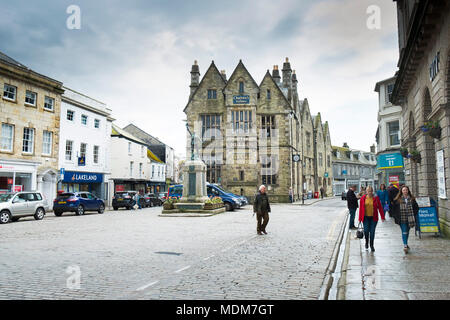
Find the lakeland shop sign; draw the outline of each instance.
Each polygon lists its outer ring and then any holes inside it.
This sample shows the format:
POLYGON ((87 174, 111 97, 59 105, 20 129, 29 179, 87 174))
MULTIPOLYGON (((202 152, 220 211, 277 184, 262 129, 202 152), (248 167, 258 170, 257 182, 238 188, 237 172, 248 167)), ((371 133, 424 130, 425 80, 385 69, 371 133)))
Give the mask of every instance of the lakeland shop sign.
POLYGON ((103 181, 103 174, 98 173, 78 172, 69 171, 65 171, 64 174, 63 182, 68 183, 102 183, 103 181))

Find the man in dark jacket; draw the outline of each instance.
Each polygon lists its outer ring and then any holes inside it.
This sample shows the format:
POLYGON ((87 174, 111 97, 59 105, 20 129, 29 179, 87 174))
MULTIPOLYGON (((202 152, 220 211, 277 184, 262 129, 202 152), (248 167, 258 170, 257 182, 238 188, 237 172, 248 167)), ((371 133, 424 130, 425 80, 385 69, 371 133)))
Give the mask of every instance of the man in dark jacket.
POLYGON ((350 214, 349 230, 350 229, 355 229, 356 227, 354 226, 355 214, 358 207, 358 200, 354 192, 356 190, 356 186, 355 185, 351 186, 350 186, 346 196, 347 200, 347 204, 350 214))
POLYGON ((254 202, 253 209, 257 216, 257 234, 262 236, 262 233, 267 234, 265 229, 268 223, 269 219, 269 212, 271 212, 269 201, 268 197, 266 193, 266 189, 264 185, 261 185, 257 194, 254 202))
POLYGON ((399 191, 393 184, 390 184, 388 188, 388 192, 389 208, 389 215, 391 218, 394 217, 394 210, 395 212, 394 203, 394 198, 398 195, 399 191))

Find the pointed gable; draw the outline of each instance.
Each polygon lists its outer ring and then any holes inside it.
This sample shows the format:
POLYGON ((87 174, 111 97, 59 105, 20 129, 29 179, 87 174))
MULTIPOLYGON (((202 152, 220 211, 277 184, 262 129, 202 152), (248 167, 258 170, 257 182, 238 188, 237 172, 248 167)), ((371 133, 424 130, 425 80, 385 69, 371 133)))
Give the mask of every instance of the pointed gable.
MULTIPOLYGON (((241 59, 238 64, 229 79, 224 89, 225 91, 229 91, 234 92, 239 91, 239 80, 241 79, 245 81, 245 85, 252 89, 258 89, 259 92, 259 87, 258 85, 249 72, 243 63, 241 59)), ((246 90, 246 88, 244 88, 244 93, 246 90)))
POLYGON ((183 111, 185 114, 187 109, 191 104, 193 100, 200 98, 197 96, 201 95, 203 99, 203 96, 208 89, 213 88, 217 90, 217 93, 222 92, 225 87, 227 83, 213 61, 212 60, 211 64, 199 84, 199 85, 190 98, 186 106, 183 111))
POLYGON ((271 99, 269 100, 278 100, 273 98, 277 98, 285 103, 289 108, 289 109, 293 109, 292 108, 289 102, 276 82, 271 75, 269 70, 268 69, 259 87, 261 91, 261 101, 262 101, 266 100, 266 96, 267 94, 266 90, 270 88, 271 99))

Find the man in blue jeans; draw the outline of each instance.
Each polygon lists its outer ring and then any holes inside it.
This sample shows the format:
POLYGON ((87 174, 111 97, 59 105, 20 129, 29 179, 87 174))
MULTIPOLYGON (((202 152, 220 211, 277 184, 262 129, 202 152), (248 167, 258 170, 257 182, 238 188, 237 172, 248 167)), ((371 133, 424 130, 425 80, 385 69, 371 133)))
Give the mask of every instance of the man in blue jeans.
POLYGON ((349 209, 350 215, 349 229, 355 229, 356 227, 354 226, 355 214, 358 207, 358 200, 354 192, 356 190, 356 186, 354 185, 350 186, 346 196, 348 209, 349 209))

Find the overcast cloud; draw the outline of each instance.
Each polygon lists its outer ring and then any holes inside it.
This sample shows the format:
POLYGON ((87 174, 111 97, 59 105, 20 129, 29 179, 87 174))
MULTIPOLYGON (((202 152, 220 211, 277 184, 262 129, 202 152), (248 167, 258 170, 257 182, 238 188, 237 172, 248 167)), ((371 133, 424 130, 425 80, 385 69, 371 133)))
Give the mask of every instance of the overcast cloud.
POLYGON ((2 4, 0 15, 0 50, 34 70, 63 82, 66 86, 104 102, 113 110, 113 116, 120 127, 133 123, 176 149, 177 153, 184 154, 185 144, 184 108, 189 95, 190 69, 194 60, 198 60, 202 77, 212 60, 230 76, 240 58, 259 84, 267 70, 289 58, 298 75, 300 97, 308 98, 313 115, 320 111, 323 121, 329 121, 332 144, 337 146, 347 141, 352 148, 367 150, 375 141, 378 101, 374 88, 376 82, 393 76, 398 58, 395 2, 391 1, 341 0, 304 1, 294 0, 225 1, 113 1, 109 0, 83 1, 17 1, 2 4), (81 8, 81 30, 66 29, 67 7, 73 3, 81 8), (381 7, 381 30, 369 30, 365 24, 369 16, 366 11, 371 4, 381 7))

